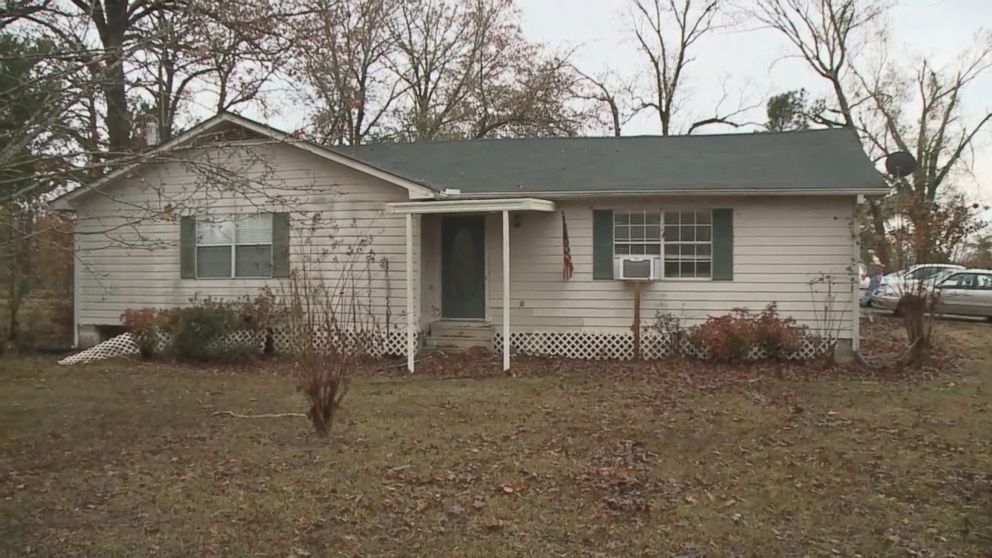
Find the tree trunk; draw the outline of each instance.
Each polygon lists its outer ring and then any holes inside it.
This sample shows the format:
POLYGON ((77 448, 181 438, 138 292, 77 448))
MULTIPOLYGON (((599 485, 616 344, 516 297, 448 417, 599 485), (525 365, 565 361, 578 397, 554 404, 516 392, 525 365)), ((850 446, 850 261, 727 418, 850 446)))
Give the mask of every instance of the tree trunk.
POLYGON ((876 246, 874 246, 876 254, 883 263, 887 265, 891 265, 891 259, 890 248, 886 232, 885 219, 878 200, 868 200, 869 210, 871 217, 876 246))

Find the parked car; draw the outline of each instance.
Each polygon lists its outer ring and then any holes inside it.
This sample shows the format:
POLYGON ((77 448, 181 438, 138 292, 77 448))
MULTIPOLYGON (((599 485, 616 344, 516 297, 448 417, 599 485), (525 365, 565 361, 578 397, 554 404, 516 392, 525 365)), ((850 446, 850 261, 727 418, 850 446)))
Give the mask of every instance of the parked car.
MULTIPOLYGON (((920 288, 922 292, 932 295, 936 303, 935 309, 937 313, 992 318, 992 270, 974 269, 945 270, 937 275, 925 280, 920 288)), ((911 292, 890 287, 880 289, 874 298, 875 304, 899 313, 899 306, 903 295, 911 292)))
POLYGON ((920 281, 925 281, 933 278, 945 272, 950 271, 965 270, 964 266, 949 264, 917 264, 906 269, 893 272, 882 277, 879 290, 896 291, 902 294, 913 292, 918 286, 920 281))

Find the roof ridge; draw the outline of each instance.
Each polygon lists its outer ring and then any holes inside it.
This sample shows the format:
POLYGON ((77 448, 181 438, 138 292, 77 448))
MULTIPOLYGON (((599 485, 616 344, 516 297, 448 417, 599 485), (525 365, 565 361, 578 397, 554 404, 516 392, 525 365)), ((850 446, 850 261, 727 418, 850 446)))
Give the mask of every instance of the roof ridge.
POLYGON ((853 129, 845 127, 833 127, 831 128, 814 128, 801 130, 783 131, 766 131, 754 130, 747 132, 727 132, 711 134, 681 135, 665 135, 646 134, 615 136, 538 136, 503 138, 481 138, 413 141, 368 143, 359 145, 331 146, 326 147, 335 150, 344 150, 390 146, 427 145, 501 143, 536 141, 555 141, 570 142, 622 140, 659 140, 670 141, 704 139, 718 137, 729 137, 740 138, 753 136, 758 137, 770 137, 774 136, 836 133, 840 132, 851 133, 853 129))

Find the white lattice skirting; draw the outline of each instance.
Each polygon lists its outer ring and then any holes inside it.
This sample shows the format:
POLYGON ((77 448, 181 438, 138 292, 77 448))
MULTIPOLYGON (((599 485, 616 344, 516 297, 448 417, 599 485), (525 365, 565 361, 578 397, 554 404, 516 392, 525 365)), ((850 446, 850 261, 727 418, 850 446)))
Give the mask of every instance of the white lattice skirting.
MULTIPOLYGON (((132 333, 125 333, 58 361, 62 365, 70 365, 86 363, 117 357, 139 355, 139 349, 132 333)), ((399 331, 383 332, 372 340, 368 353, 373 357, 406 355, 406 333, 399 331)), ((257 347, 260 354, 265 348, 266 332, 246 330, 230 334, 217 343, 234 346, 257 347)), ((273 348, 277 353, 289 351, 292 347, 290 335, 283 330, 274 330, 273 335, 273 348)), ((169 342, 167 337, 159 340, 158 352, 165 351, 169 342)), ((353 342, 361 336, 359 334, 348 332, 348 341, 353 342)))
MULTIPOLYGON (((631 360, 634 355, 633 335, 630 331, 598 332, 575 331, 567 332, 546 331, 542 332, 516 332, 510 334, 511 348, 516 354, 588 360, 631 360)), ((105 359, 140 354, 131 333, 126 333, 59 361, 59 364, 68 365, 92 362, 105 359)), ((674 351, 672 338, 653 334, 644 334, 641 339, 641 357, 648 360, 668 357, 676 353, 699 358, 709 358, 706 352, 693 346, 687 339, 683 339, 679 351, 674 351)), ((368 352, 373 357, 406 355, 406 334, 402 331, 383 332, 374 340, 368 352)), ((784 356, 790 360, 810 360, 829 353, 835 344, 829 339, 805 339, 800 349, 784 356)), ((260 352, 264 349, 265 331, 242 331, 229 335, 222 343, 245 346, 256 346, 260 352)), ((288 352, 291 348, 290 336, 284 331, 276 330, 273 334, 274 349, 277 353, 288 352)), ((747 360, 759 360, 768 357, 761 348, 755 347, 748 356, 747 360)), ((494 335, 494 349, 497 354, 502 351, 503 339, 501 332, 494 335)), ((161 340, 159 351, 164 350, 168 340, 161 340)), ((353 341, 359 336, 353 335, 349 340, 353 341)))
MULTIPOLYGON (((547 331, 543 332, 510 332, 511 351, 517 354, 544 357, 557 357, 587 360, 631 360, 634 356, 634 337, 632 332, 588 332, 580 331, 562 332, 547 331)), ((648 360, 664 358, 675 354, 673 340, 669 337, 645 333, 641 338, 641 357, 648 360)), ((811 360, 829 353, 836 343, 828 339, 811 338, 805 340, 799 349, 783 357, 789 360, 811 360)), ((706 350, 694 347, 687 339, 683 339, 678 354, 705 359, 709 357, 706 350)), ((750 360, 760 360, 768 357, 760 347, 755 347, 745 359, 750 360)), ((494 350, 498 353, 502 351, 503 337, 501 333, 496 333, 494 339, 494 350)))

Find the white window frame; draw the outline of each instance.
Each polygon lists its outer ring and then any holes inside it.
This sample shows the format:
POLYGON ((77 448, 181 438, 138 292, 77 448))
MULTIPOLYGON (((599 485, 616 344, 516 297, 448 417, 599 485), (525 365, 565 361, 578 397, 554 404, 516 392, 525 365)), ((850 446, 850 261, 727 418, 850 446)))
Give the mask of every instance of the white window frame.
POLYGON ((665 280, 686 281, 712 280, 713 272, 713 209, 649 210, 627 209, 613 209, 613 252, 615 275, 619 259, 627 257, 657 258, 660 277, 665 280), (679 266, 686 261, 709 262, 709 274, 705 276, 669 276, 666 272, 666 246, 673 245, 704 245, 709 247, 709 255, 704 258, 696 256, 691 260, 682 257, 680 248, 680 255, 674 260, 679 266), (697 238, 691 241, 681 239, 681 229, 679 240, 667 240, 665 236, 665 226, 693 226, 697 238), (629 248, 625 254, 618 253, 617 246, 639 246, 657 244, 659 254, 632 254, 629 248), (631 226, 644 226, 644 239, 631 240, 630 235, 625 239, 619 239, 618 231, 625 226, 629 232, 631 226), (691 225, 681 223, 682 213, 692 213, 696 215, 703 214, 709 214, 709 223, 701 225, 695 222, 691 225), (698 240, 698 231, 699 227, 707 227, 709 240, 698 240), (648 227, 659 226, 659 238, 648 238, 648 227), (642 225, 630 225, 630 215, 642 214, 642 225), (648 215, 657 215, 657 223, 648 224, 648 215), (669 214, 678 217, 678 222, 673 224, 668 223, 669 214), (625 224, 618 216, 623 214, 628 216, 625 224))
POLYGON ((659 210, 613 210, 613 247, 614 259, 630 256, 635 257, 639 256, 646 257, 660 257, 663 249, 663 212, 659 210), (629 234, 627 239, 620 240, 618 232, 625 227, 629 233, 633 227, 640 227, 644 234, 641 239, 633 240, 629 234), (658 248, 658 254, 648 254, 646 250, 639 254, 631 253, 630 246, 646 247, 655 244, 658 248), (648 227, 654 227, 658 229, 657 238, 648 238, 648 227), (641 224, 630 224, 632 215, 641 217, 641 224), (617 246, 628 246, 627 253, 623 254, 618 253, 617 246), (657 221, 651 224, 647 223, 649 215, 657 215, 657 221), (619 222, 619 215, 627 215, 627 223, 619 222))
POLYGON ((661 262, 662 277, 671 280, 712 280, 713 272, 713 214, 712 209, 707 210, 695 209, 684 209, 682 210, 662 211, 663 231, 663 242, 661 262), (691 261, 696 264, 706 261, 709 265, 709 273, 705 276, 698 275, 688 276, 674 276, 669 276, 666 269, 666 265, 668 258, 667 251, 668 245, 680 245, 679 256, 674 260, 681 270, 681 264, 691 261), (709 254, 705 258, 697 256, 682 257, 681 249, 683 245, 700 246, 709 246, 709 254), (665 240, 664 229, 670 226, 676 226, 680 228, 680 240, 665 240), (696 239, 691 241, 682 239, 682 227, 693 227, 696 239), (690 224, 681 222, 681 216, 685 213, 694 213, 694 222, 690 224), (708 240, 698 240, 698 232, 700 228, 705 228, 708 232, 708 240), (709 214, 709 222, 705 224, 698 224, 698 214, 709 214), (677 215, 679 219, 678 223, 669 223, 668 215, 677 215))
MULTIPOLYGON (((274 256, 273 236, 274 232, 270 229, 269 243, 265 244, 253 243, 239 243, 237 237, 237 225, 239 220, 243 220, 247 215, 234 215, 218 220, 209 220, 205 218, 196 218, 194 230, 195 243, 194 248, 194 266, 196 279, 210 280, 217 279, 269 279, 273 278, 274 256), (269 276, 238 276, 236 272, 237 264, 237 246, 269 246, 269 276), (230 267, 229 275, 204 277, 199 274, 199 248, 204 247, 224 247, 229 247, 230 267), (232 237, 230 242, 201 243, 200 238, 200 224, 219 225, 224 225, 229 223, 232 225, 232 237)), ((249 216, 267 216, 271 221, 273 213, 257 213, 249 216)))

